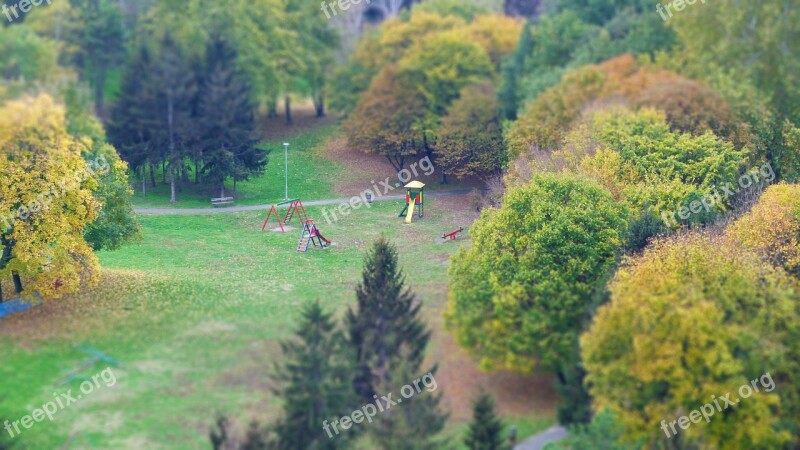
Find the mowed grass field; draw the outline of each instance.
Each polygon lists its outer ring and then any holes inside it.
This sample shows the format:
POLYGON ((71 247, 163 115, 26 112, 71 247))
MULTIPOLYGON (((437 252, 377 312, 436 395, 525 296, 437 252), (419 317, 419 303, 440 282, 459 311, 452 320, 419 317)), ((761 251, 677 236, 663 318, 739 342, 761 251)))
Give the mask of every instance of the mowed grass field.
MULTIPOLYGON (((552 424, 555 399, 547 377, 524 377, 506 373, 482 374, 445 331, 442 316, 446 302, 448 261, 461 245, 469 245, 467 232, 459 241, 443 241, 440 234, 470 223, 475 214, 457 198, 426 197, 426 217, 409 225, 397 216, 403 201, 378 203, 359 209, 331 224, 324 223, 320 207, 306 209, 334 245, 328 249, 297 253, 298 221, 285 233, 260 230, 267 211, 197 215, 140 215, 144 241, 115 252, 100 252, 102 272, 100 285, 0 321, 0 344, 3 349, 0 377, 7 388, 0 392, 0 412, 15 421, 63 392, 79 393, 80 378, 62 386, 54 383, 92 358, 74 346, 91 346, 120 362, 114 387, 102 387, 57 414, 55 420, 38 423, 13 441, 22 448, 41 449, 61 448, 71 438, 70 448, 208 449, 208 430, 218 413, 229 415, 244 423, 254 418, 266 423, 280 412, 280 402, 270 394, 272 365, 280 359, 279 341, 292 335, 302 304, 315 298, 340 317, 354 301, 354 290, 360 276, 364 252, 381 234, 396 243, 409 285, 424 304, 423 315, 434 332, 428 359, 441 365, 436 381, 452 414, 447 434, 460 437, 470 416, 469 402, 481 385, 493 392, 507 421, 519 427, 519 436, 532 434, 552 424)), ((353 169, 324 159, 323 143, 325 130, 314 147, 309 146, 306 163, 327 164, 331 172, 321 172, 316 182, 328 197, 335 177, 353 169)), ((80 373, 90 377, 108 366, 100 361, 80 373)))

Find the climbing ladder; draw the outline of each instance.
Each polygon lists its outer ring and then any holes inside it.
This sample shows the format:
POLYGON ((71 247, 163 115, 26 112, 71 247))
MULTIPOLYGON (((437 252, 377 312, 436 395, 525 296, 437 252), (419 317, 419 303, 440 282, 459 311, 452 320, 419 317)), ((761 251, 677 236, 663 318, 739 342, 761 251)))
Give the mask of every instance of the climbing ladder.
POLYGON ((299 252, 306 252, 311 244, 317 247, 323 248, 332 243, 322 235, 317 228, 313 220, 309 219, 305 221, 301 231, 300 239, 298 243, 297 250, 299 252))

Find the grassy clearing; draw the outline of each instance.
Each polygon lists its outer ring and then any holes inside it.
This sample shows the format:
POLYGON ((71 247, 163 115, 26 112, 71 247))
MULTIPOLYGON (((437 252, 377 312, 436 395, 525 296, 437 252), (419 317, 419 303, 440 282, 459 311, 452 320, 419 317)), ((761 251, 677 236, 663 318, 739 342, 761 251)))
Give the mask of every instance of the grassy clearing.
MULTIPOLYGON (((279 409, 269 392, 271 363, 279 356, 277 340, 289 336, 301 305, 306 299, 318 299, 340 314, 352 301, 354 288, 359 278, 364 250, 382 233, 396 242, 410 284, 424 302, 429 323, 438 324, 445 297, 448 259, 466 240, 441 243, 441 231, 450 227, 451 216, 437 208, 437 198, 429 198, 426 219, 407 225, 396 215, 403 202, 378 203, 356 211, 333 224, 319 224, 324 234, 336 244, 332 248, 300 254, 295 251, 298 230, 283 233, 259 230, 266 213, 250 212, 237 214, 141 217, 145 241, 112 253, 102 252, 103 281, 98 287, 35 309, 0 324, 0 343, 5 351, 0 376, 12 390, 4 393, 6 410, 16 420, 50 399, 53 392, 77 391, 80 381, 56 387, 53 381, 82 364, 88 357, 73 347, 73 343, 88 344, 121 361, 115 386, 101 389, 59 414, 54 422, 43 422, 24 432, 18 440, 31 448, 58 448, 73 432, 81 430, 95 448, 160 448, 183 449, 205 448, 208 428, 217 412, 269 420, 279 409)), ((83 373, 90 376, 106 368, 99 364, 83 373)), ((464 422, 454 422, 449 429, 459 433, 464 422)), ((320 208, 308 208, 310 217, 320 217, 320 208)), ((538 429, 539 417, 523 421, 538 429)), ((440 344, 435 339, 431 352, 440 344)))
MULTIPOLYGON (((237 183, 235 205, 247 205, 276 203, 283 200, 285 191, 284 170, 284 151, 283 142, 290 143, 288 155, 289 177, 289 195, 297 197, 301 192, 303 200, 315 200, 336 197, 332 193, 332 180, 344 173, 345 169, 343 164, 324 158, 324 144, 327 139, 337 133, 335 125, 327 125, 313 130, 295 134, 287 138, 269 140, 262 144, 263 148, 271 150, 268 166, 263 176, 247 181, 237 183)), ((178 194, 178 204, 170 204, 170 185, 163 182, 163 176, 156 174, 157 187, 153 188, 148 183, 146 197, 141 190, 141 181, 135 182, 136 190, 133 202, 136 207, 145 208, 187 208, 210 207, 210 199, 219 197, 220 192, 218 188, 210 189, 198 186, 191 183, 183 187, 178 194)), ((226 185, 226 195, 233 193, 230 179, 226 185)))

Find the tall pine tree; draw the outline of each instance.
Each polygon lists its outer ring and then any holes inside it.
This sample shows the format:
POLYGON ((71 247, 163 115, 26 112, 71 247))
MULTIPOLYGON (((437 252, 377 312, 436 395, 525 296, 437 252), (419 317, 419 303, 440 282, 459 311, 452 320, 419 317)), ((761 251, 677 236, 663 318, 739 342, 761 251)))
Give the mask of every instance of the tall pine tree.
POLYGON ((366 428, 373 441, 383 448, 392 450, 437 448, 436 435, 444 426, 447 416, 439 411, 441 396, 432 392, 435 388, 435 368, 422 372, 422 367, 425 349, 430 338, 430 332, 420 318, 421 303, 415 302, 415 296, 405 285, 405 278, 398 264, 397 250, 386 240, 380 237, 366 257, 361 282, 357 288, 357 307, 348 311, 345 321, 349 334, 350 344, 355 352, 356 366, 354 385, 356 392, 364 403, 379 402, 383 395, 392 394, 398 399, 402 387, 413 383, 426 373, 433 382, 434 389, 420 391, 377 415, 375 422, 366 428))
POLYGON ((178 43, 168 34, 162 39, 158 56, 154 61, 153 68, 146 78, 145 96, 154 102, 150 119, 143 123, 150 129, 152 140, 152 148, 162 149, 161 159, 167 162, 167 168, 171 190, 171 203, 177 202, 177 178, 180 173, 189 149, 195 139, 196 129, 193 118, 193 107, 197 90, 197 83, 189 60, 178 43))
POLYGON ((224 182, 227 178, 232 177, 235 183, 263 173, 267 163, 267 152, 257 147, 257 138, 255 120, 256 107, 252 102, 250 87, 244 76, 236 67, 236 56, 232 48, 221 38, 213 38, 207 48, 205 69, 201 75, 201 85, 197 103, 198 143, 204 163, 202 171, 207 181, 220 188, 221 196, 225 196, 224 182))
POLYGON ((468 433, 464 442, 468 449, 473 450, 510 450, 510 446, 504 440, 502 434, 504 427, 503 423, 495 413, 495 405, 491 396, 487 392, 482 391, 473 404, 473 419, 469 427, 468 433))
POLYGON ((534 43, 532 31, 532 25, 530 20, 523 29, 516 47, 513 54, 503 62, 501 69, 502 82, 501 87, 498 91, 498 98, 504 117, 509 120, 516 120, 520 101, 522 94, 519 92, 523 74, 526 73, 525 67, 527 60, 533 51, 534 43))
POLYGON ((352 366, 349 349, 346 348, 343 334, 337 330, 331 314, 325 313, 316 301, 306 306, 302 313, 302 319, 296 333, 296 339, 281 343, 283 357, 277 368, 276 378, 280 386, 274 391, 283 401, 283 414, 274 427, 277 448, 281 450, 292 450, 319 449, 332 450, 349 447, 353 434, 353 428, 348 431, 338 427, 339 434, 324 432, 324 423, 332 421, 352 412, 358 404, 352 389, 352 366))

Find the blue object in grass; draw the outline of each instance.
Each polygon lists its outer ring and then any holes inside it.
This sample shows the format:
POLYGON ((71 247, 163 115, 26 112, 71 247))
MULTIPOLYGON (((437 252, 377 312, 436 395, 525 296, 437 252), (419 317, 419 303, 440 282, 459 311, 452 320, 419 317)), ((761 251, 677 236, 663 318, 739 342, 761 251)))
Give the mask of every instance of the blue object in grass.
POLYGON ((31 300, 19 298, 0 303, 0 319, 15 313, 27 310, 35 306, 41 305, 43 301, 42 297, 37 292, 31 300))

